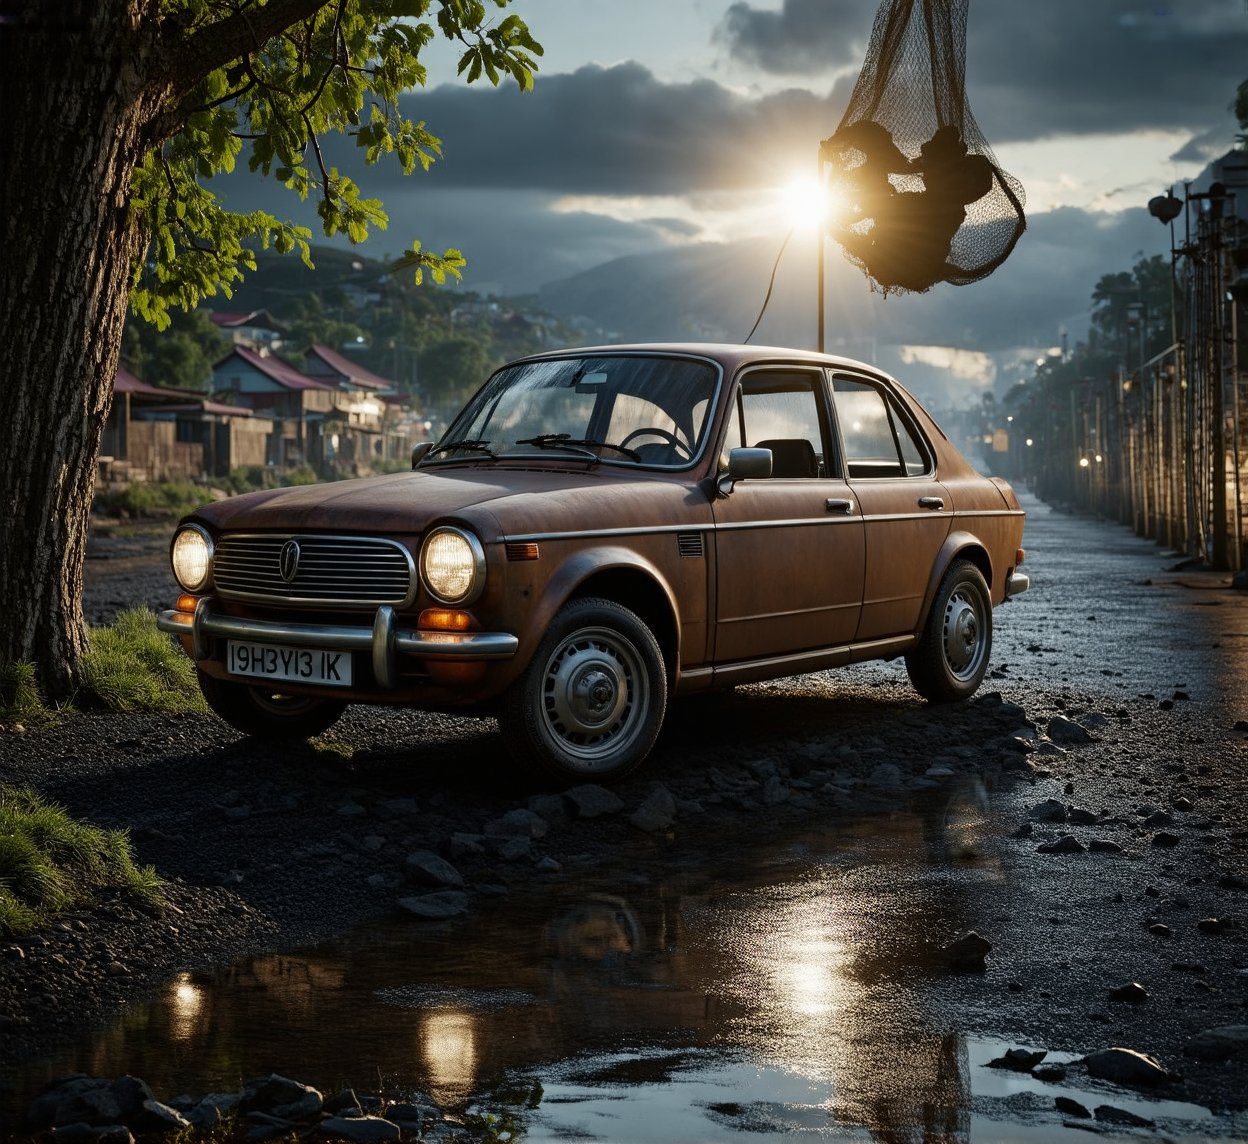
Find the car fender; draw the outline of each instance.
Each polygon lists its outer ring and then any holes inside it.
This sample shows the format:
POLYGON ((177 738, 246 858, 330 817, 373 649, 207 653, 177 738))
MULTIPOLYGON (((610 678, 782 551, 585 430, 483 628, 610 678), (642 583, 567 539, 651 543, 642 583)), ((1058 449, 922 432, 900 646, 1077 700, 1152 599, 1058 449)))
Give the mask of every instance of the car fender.
POLYGON ((673 591, 666 577, 654 563, 625 546, 605 544, 582 549, 568 555, 548 578, 544 590, 529 612, 524 631, 519 633, 521 642, 516 659, 527 664, 560 608, 577 593, 577 589, 593 576, 604 571, 624 570, 642 574, 656 586, 664 599, 671 617, 676 646, 672 648, 672 663, 679 663, 679 647, 681 628, 681 614, 673 591))
POLYGON ((940 583, 954 560, 961 558, 971 559, 984 573, 989 586, 990 596, 996 604, 1003 593, 1003 585, 997 585, 993 574, 991 559, 985 546, 979 538, 967 531, 953 531, 948 535, 935 560, 926 590, 917 631, 922 631, 940 583))

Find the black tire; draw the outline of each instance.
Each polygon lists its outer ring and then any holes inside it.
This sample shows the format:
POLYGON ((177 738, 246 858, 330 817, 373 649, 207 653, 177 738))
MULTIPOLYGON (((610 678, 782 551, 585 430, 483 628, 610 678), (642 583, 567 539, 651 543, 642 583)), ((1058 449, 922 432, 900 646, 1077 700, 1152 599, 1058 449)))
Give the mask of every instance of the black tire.
POLYGON ((636 614, 615 602, 597 597, 571 600, 557 614, 527 668, 503 698, 498 720, 510 750, 519 760, 561 780, 606 782, 619 779, 639 766, 651 750, 664 721, 667 699, 667 679, 663 657, 655 636, 636 614))
POLYGON ((931 702, 951 702, 969 699, 978 688, 988 668, 992 642, 992 605, 987 585, 980 570, 969 561, 956 560, 950 566, 940 584, 916 646, 905 657, 908 674, 917 691, 931 702))
POLYGON ((197 669, 198 682, 202 693, 211 710, 237 730, 258 738, 279 741, 299 740, 320 734, 336 722, 347 706, 345 702, 284 694, 270 687, 256 686, 217 679, 197 669))

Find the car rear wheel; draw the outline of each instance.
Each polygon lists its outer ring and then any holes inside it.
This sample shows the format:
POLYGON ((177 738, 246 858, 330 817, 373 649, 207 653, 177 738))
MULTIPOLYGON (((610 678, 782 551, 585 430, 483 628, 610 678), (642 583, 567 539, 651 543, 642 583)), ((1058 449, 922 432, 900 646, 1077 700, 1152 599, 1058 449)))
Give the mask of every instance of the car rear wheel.
POLYGON ((564 780, 614 781, 633 770, 646 758, 661 728, 666 711, 667 683, 663 656, 653 633, 633 611, 606 599, 588 598, 571 601, 559 611, 525 671, 505 696, 498 718, 510 749, 518 758, 564 780))
POLYGON ((281 693, 269 687, 255 686, 217 679, 197 670, 199 686, 209 707, 220 717, 236 729, 248 735, 269 740, 288 740, 303 739, 320 734, 334 724, 345 710, 345 702, 281 693))
POLYGON ((949 702, 967 699, 977 690, 987 670, 992 641, 992 606, 987 585, 980 570, 968 560, 953 561, 942 580, 923 628, 919 642, 906 657, 906 666, 913 685, 922 696, 933 702, 949 702))

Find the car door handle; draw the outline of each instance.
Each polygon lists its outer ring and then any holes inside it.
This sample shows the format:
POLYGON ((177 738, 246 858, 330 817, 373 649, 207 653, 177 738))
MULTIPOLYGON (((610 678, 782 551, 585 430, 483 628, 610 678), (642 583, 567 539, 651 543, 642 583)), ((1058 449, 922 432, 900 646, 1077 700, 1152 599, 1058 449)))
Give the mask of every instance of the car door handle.
POLYGON ((829 498, 825 500, 825 507, 828 512, 837 512, 849 515, 854 512, 854 501, 847 499, 829 498))
POLYGON ((943 498, 936 496, 923 496, 918 499, 918 506, 929 509, 940 510, 944 509, 944 502, 943 498))

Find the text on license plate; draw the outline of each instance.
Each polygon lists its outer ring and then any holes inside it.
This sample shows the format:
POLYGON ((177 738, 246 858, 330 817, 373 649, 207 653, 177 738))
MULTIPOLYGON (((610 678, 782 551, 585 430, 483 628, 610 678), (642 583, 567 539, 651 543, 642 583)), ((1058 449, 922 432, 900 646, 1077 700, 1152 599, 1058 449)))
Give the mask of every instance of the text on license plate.
POLYGON ((230 640, 228 644, 227 669, 230 674, 271 679, 311 683, 348 686, 352 683, 352 660, 350 652, 294 647, 230 640))

